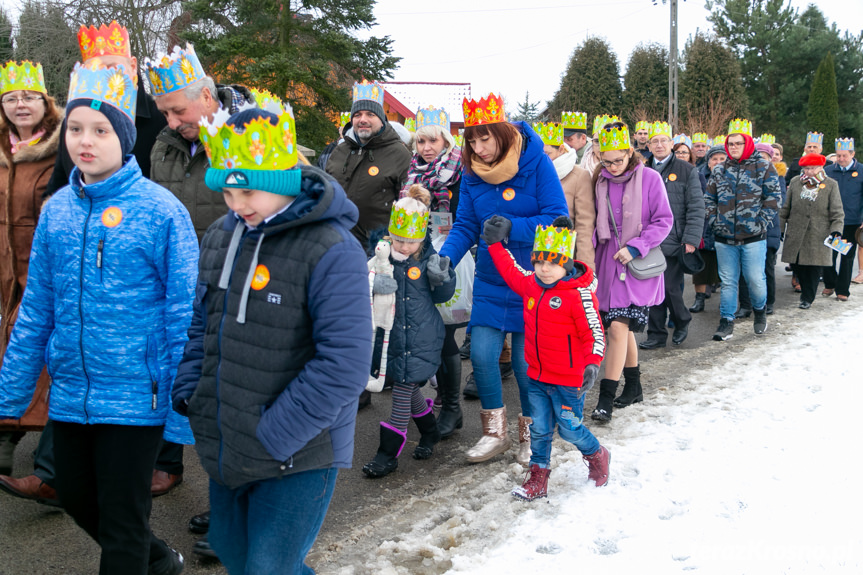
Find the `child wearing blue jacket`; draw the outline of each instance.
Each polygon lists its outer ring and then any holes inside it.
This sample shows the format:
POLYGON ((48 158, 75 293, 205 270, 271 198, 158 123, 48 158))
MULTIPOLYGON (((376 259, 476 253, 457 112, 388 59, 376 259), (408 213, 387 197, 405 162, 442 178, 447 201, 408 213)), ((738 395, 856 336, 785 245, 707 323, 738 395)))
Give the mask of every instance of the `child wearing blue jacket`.
POLYGON ((27 407, 44 363, 52 379, 49 416, 55 426, 56 491, 63 509, 101 546, 100 573, 175 575, 183 570, 182 556, 152 534, 149 524, 152 471, 170 410, 170 390, 182 354, 191 317, 198 253, 196 235, 186 209, 169 191, 143 177, 131 150, 135 141, 136 80, 122 68, 76 66, 72 74, 66 114, 66 143, 75 166, 68 183, 45 204, 35 232, 26 290, 0 373, 0 416, 19 417, 27 407))

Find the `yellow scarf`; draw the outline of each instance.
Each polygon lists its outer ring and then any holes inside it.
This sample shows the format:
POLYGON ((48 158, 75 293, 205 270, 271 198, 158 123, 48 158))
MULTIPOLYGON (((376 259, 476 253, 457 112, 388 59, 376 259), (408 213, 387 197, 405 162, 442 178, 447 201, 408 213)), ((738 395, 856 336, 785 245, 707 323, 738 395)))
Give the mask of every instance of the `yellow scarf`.
POLYGON ((471 167, 474 173, 487 183, 494 185, 500 184, 511 179, 518 173, 520 156, 522 144, 522 136, 518 134, 506 156, 503 159, 492 165, 487 164, 481 160, 477 155, 472 158, 471 167))

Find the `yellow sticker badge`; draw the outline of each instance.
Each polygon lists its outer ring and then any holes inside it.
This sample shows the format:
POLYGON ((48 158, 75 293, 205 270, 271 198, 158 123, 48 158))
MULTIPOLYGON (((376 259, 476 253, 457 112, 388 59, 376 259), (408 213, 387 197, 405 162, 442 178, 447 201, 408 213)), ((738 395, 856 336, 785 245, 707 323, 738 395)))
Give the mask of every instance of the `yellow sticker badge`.
POLYGON ((819 188, 823 189, 826 188, 826 184, 822 183, 819 186, 819 188))
POLYGON ((261 290, 269 283, 270 279, 270 273, 268 269, 265 265, 261 264, 256 267, 254 276, 251 283, 251 288, 255 290, 261 290))
POLYGON ((858 173, 859 172, 855 171, 851 174, 854 178, 858 177, 858 173))
POLYGON ((511 188, 508 188, 503 191, 503 198, 507 201, 511 201, 515 196, 515 190, 511 188))
POLYGON ((673 173, 668 176, 669 181, 676 181, 677 177, 677 175, 673 173))
POLYGON ((101 219, 103 225, 109 228, 113 228, 119 225, 123 218, 122 211, 117 207, 112 206, 105 209, 102 214, 101 219))
POLYGON ((371 176, 376 176, 379 172, 379 168, 376 166, 371 166, 368 170, 368 174, 371 176))
POLYGON ((532 310, 534 308, 535 304, 535 299, 532 297, 530 297, 528 301, 528 310, 532 310))
POLYGON ((419 268, 417 267, 411 267, 408 271, 407 275, 410 279, 415 280, 416 280, 421 276, 421 272, 419 268))

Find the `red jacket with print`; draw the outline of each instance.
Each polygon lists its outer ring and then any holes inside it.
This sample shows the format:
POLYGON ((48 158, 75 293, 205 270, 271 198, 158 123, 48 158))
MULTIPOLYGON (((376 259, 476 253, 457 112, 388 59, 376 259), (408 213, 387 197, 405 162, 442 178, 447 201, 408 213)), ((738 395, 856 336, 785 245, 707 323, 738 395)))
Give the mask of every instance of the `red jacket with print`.
POLYGON ((552 288, 543 288, 536 281, 534 273, 522 269, 500 242, 489 246, 489 252, 499 272, 510 288, 522 297, 525 329, 525 354, 528 365, 528 377, 543 383, 574 387, 582 386, 584 367, 589 364, 601 364, 605 349, 605 338, 595 293, 596 280, 590 268, 581 262, 574 263, 584 271, 580 276, 560 281, 552 288))

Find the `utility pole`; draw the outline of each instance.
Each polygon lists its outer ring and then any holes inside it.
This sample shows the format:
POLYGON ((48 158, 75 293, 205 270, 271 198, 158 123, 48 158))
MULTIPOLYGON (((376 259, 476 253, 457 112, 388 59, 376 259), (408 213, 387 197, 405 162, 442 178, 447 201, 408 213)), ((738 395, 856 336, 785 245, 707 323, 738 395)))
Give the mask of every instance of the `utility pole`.
POLYGON ((678 53, 677 43, 678 37, 678 0, 669 0, 670 8, 670 33, 669 56, 669 83, 668 122, 672 128, 673 133, 678 133, 678 63, 677 65, 678 53))

